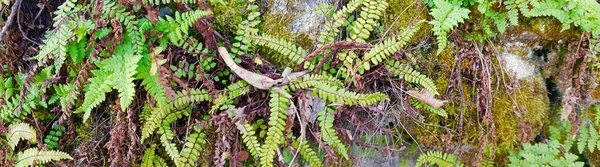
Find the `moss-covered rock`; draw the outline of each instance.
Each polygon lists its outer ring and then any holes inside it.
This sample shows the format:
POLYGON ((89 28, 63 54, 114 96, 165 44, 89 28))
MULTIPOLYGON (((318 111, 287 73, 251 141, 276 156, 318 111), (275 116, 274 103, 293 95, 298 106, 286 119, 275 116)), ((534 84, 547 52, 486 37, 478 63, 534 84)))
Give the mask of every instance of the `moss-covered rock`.
MULTIPOLYGON (((414 23, 420 20, 427 20, 429 17, 428 12, 430 11, 426 5, 420 3, 420 1, 400 0, 389 0, 388 2, 389 6, 386 10, 381 22, 390 31, 386 34, 400 34, 405 28, 414 23)), ((410 43, 412 43, 420 41, 431 34, 431 27, 429 24, 425 24, 413 37, 410 43)))

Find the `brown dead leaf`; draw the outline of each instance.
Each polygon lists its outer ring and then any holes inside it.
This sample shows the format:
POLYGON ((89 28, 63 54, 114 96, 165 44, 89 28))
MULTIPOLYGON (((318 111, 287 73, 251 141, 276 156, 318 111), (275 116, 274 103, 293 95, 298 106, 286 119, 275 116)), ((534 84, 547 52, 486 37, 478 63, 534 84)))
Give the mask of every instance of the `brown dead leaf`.
POLYGON ((407 91, 408 95, 422 102, 427 104, 436 109, 441 107, 447 102, 449 101, 445 100, 435 99, 434 94, 424 89, 420 91, 412 90, 407 91))

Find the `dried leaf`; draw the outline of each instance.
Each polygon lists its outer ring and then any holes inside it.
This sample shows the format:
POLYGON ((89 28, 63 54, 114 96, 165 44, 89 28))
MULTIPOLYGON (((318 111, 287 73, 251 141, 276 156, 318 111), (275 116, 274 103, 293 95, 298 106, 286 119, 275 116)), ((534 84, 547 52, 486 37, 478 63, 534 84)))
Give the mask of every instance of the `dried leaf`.
POLYGON ((407 91, 408 95, 422 102, 427 104, 436 109, 441 107, 447 102, 449 101, 445 100, 442 100, 434 98, 434 94, 424 89, 420 91, 411 90, 407 91))

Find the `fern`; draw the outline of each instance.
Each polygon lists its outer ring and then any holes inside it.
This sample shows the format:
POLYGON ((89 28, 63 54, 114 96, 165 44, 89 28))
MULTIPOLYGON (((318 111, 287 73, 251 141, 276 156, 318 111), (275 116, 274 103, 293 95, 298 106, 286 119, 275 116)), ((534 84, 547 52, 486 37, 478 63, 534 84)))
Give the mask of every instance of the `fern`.
POLYGON ((185 144, 185 148, 181 151, 180 156, 180 157, 176 163, 178 167, 181 166, 187 166, 192 167, 196 165, 196 160, 197 162, 200 155, 200 151, 202 151, 203 150, 202 145, 206 144, 205 138, 204 140, 205 134, 203 133, 193 133, 189 135, 186 137, 187 141, 185 144))
POLYGON ((278 52, 283 55, 288 57, 288 59, 295 63, 297 65, 304 63, 309 63, 308 67, 310 68, 314 68, 314 65, 310 64, 313 62, 305 62, 305 56, 307 55, 307 51, 302 48, 297 46, 290 42, 281 39, 275 38, 269 35, 264 35, 260 36, 255 36, 247 37, 250 39, 255 42, 256 45, 260 45, 265 46, 278 52))
POLYGON ((181 91, 176 94, 174 100, 169 105, 159 108, 151 113, 149 118, 146 119, 142 130, 142 135, 141 140, 142 142, 147 138, 160 126, 166 123, 167 125, 179 118, 180 118, 182 113, 176 111, 180 110, 185 107, 192 103, 207 101, 210 101, 211 99, 207 92, 204 90, 192 89, 188 91, 181 91))
POLYGON ((165 161, 159 156, 155 154, 156 145, 154 143, 150 148, 146 149, 142 162, 141 167, 166 167, 167 165, 165 161))
POLYGON ((23 139, 28 140, 32 143, 36 143, 36 134, 35 129, 28 124, 26 123, 14 123, 10 125, 9 126, 9 131, 4 135, 6 135, 8 144, 11 149, 14 150, 19 141, 23 139))
POLYGON ((368 52, 363 56, 362 65, 360 65, 359 70, 360 74, 364 73, 364 70, 370 70, 371 66, 376 66, 381 62, 385 60, 391 55, 392 55, 404 46, 405 46, 410 39, 420 28, 423 22, 419 22, 412 28, 407 29, 401 34, 396 37, 392 37, 377 45, 376 45, 368 52))
POLYGON ((435 164, 442 167, 463 166, 465 165, 461 163, 460 163, 459 159, 455 155, 438 151, 430 151, 428 152, 420 155, 418 159, 417 160, 416 166, 419 167, 424 165, 427 163, 431 164, 435 164))
POLYGON ((142 0, 142 3, 146 5, 158 6, 159 5, 164 5, 172 3, 181 3, 190 4, 194 4, 198 1, 194 0, 142 0))
POLYGON ((47 38, 43 41, 45 45, 41 46, 40 50, 36 56, 31 59, 40 60, 46 59, 48 55, 52 54, 52 58, 54 59, 55 73, 59 73, 58 72, 64 63, 67 57, 67 50, 68 42, 74 35, 72 29, 76 26, 76 22, 72 21, 68 21, 66 25, 61 25, 63 26, 58 27, 55 33, 48 31, 45 36, 47 38))
POLYGON ((324 84, 317 84, 313 90, 313 94, 317 95, 321 98, 331 103, 335 103, 337 102, 343 104, 347 104, 351 106, 357 104, 363 106, 375 104, 377 102, 390 99, 386 95, 379 92, 374 93, 370 94, 362 94, 348 91, 342 88, 337 87, 324 84))
POLYGON ((334 115, 335 110, 330 107, 325 107, 323 110, 318 113, 318 117, 319 125, 321 129, 321 136, 323 141, 335 148, 337 153, 342 155, 345 159, 349 159, 347 152, 347 147, 344 145, 336 134, 336 132, 333 126, 335 118, 335 113, 334 115))
MULTIPOLYGON (((158 129, 158 134, 160 134, 161 135, 159 139, 165 150, 165 151, 169 156, 173 162, 177 162, 180 158, 179 150, 178 149, 176 144, 172 142, 175 136, 170 128, 170 124, 168 123, 163 123, 158 129)), ((178 114, 173 114, 179 116, 176 118, 180 118, 183 116, 183 112, 179 111, 177 111, 178 114)))
POLYGON ((275 90, 270 90, 271 95, 270 96, 271 98, 269 102, 270 113, 268 125, 270 126, 267 132, 267 136, 265 142, 262 146, 261 151, 260 163, 262 167, 273 166, 273 158, 275 157, 276 151, 279 147, 279 144, 281 144, 285 141, 283 133, 284 128, 286 124, 285 122, 287 119, 287 110, 290 103, 289 99, 284 96, 275 90))
POLYGON ((17 154, 17 156, 16 167, 22 167, 31 166, 35 164, 44 164, 51 161, 58 161, 63 159, 67 159, 72 160, 73 158, 69 155, 66 153, 58 151, 51 150, 51 151, 38 150, 37 148, 31 148, 17 154))
POLYGON ((192 41, 190 43, 186 43, 186 39, 185 41, 183 37, 187 37, 189 32, 189 28, 199 19, 210 14, 208 12, 200 10, 195 10, 197 11, 192 11, 184 13, 174 12, 174 18, 168 15, 164 18, 160 18, 156 26, 156 30, 164 33, 169 41, 176 46, 183 47, 191 51, 195 51, 197 52, 202 50, 202 44, 192 41))
POLYGON ((307 141, 300 143, 300 138, 297 139, 297 140, 292 143, 292 146, 296 148, 302 157, 313 167, 322 167, 323 165, 321 162, 321 161, 317 156, 315 152, 316 151, 313 151, 307 141))
POLYGON ((93 70, 94 77, 89 79, 90 83, 86 88, 85 98, 82 106, 78 112, 84 112, 83 122, 84 122, 89 118, 91 110, 105 100, 105 94, 115 89, 119 92, 120 106, 123 111, 132 103, 133 97, 135 94, 135 85, 133 82, 134 78, 133 77, 136 73, 137 64, 141 57, 139 56, 133 56, 132 50, 127 50, 132 44, 126 40, 115 49, 115 55, 110 58, 98 63, 99 70, 93 70))
POLYGON ((261 145, 260 145, 256 136, 256 131, 254 130, 253 129, 251 125, 247 123, 240 124, 239 122, 235 124, 242 134, 242 139, 249 151, 252 156, 256 158, 256 157, 260 157, 261 153, 261 145))
POLYGON ((425 110, 436 114, 443 117, 447 117, 447 115, 446 111, 442 108, 436 108, 438 109, 431 107, 431 106, 420 101, 411 97, 409 100, 412 106, 416 107, 414 108, 425 110))
POLYGON ((600 136, 598 132, 592 123, 585 123, 580 127, 579 131, 579 135, 576 139, 577 143, 577 148, 580 154, 584 154, 583 153, 586 147, 587 148, 589 152, 593 153, 596 149, 596 148, 600 149, 600 136))
POLYGON ((576 161, 579 157, 569 152, 561 152, 561 144, 557 139, 552 138, 546 143, 538 143, 534 145, 527 143, 523 144, 523 149, 515 154, 511 152, 511 154, 509 157, 510 162, 508 165, 509 167, 526 166, 567 166, 572 167, 583 166, 585 163, 576 161))
POLYGON ((470 10, 466 8, 461 7, 459 4, 455 4, 444 1, 438 0, 434 0, 435 4, 437 7, 431 10, 430 14, 434 19, 429 23, 433 26, 432 30, 436 36, 438 43, 438 49, 437 54, 439 55, 444 49, 447 45, 447 36, 449 31, 469 17, 470 10))
POLYGON ((334 77, 325 75, 313 74, 308 74, 300 78, 298 78, 294 80, 292 80, 284 87, 289 91, 294 91, 297 89, 305 89, 317 86, 317 85, 324 84, 330 85, 338 87, 344 87, 343 83, 334 77))
POLYGON ((353 21, 352 30, 350 33, 349 39, 353 41, 360 42, 366 42, 365 40, 370 37, 370 33, 377 25, 377 21, 380 19, 388 5, 387 1, 379 0, 364 0, 361 11, 360 16, 354 23, 353 21))
POLYGON ((341 9, 336 12, 332 18, 333 22, 329 22, 325 23, 324 28, 324 30, 320 32, 320 37, 318 38, 318 42, 317 47, 321 47, 326 44, 333 43, 338 35, 339 33, 339 29, 344 23, 347 19, 348 15, 349 14, 353 12, 359 7, 363 4, 363 0, 351 0, 341 9))
POLYGON ((397 76, 401 79, 403 79, 409 82, 418 84, 420 85, 427 90, 435 95, 439 95, 439 94, 436 87, 434 82, 426 76, 408 66, 408 64, 401 64, 400 62, 393 60, 389 60, 386 64, 386 69, 388 69, 392 74, 397 76))
POLYGON ((232 51, 234 55, 241 55, 250 50, 251 45, 252 47, 251 39, 248 38, 251 36, 256 36, 259 30, 255 28, 261 21, 259 17, 260 13, 258 10, 258 6, 254 4, 255 0, 248 0, 247 2, 246 11, 248 15, 246 20, 242 21, 238 26, 238 30, 234 33, 236 34, 235 41, 232 45, 233 45, 232 51))

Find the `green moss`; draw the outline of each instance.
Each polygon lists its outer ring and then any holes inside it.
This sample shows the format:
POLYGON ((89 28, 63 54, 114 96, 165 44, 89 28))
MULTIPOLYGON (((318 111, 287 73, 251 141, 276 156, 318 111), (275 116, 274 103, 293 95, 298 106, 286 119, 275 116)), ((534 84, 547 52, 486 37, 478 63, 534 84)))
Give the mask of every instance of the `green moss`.
MULTIPOLYGON (((273 35, 274 36, 285 40, 290 41, 303 48, 309 51, 312 47, 313 43, 306 33, 291 33, 289 30, 291 26, 291 22, 296 18, 294 16, 288 15, 281 13, 270 13, 263 16, 264 21, 260 24, 260 30, 263 30, 265 34, 273 35)), ((262 47, 259 52, 264 54, 260 55, 262 56, 270 62, 280 66, 295 67, 295 65, 284 56, 270 49, 262 47)))
MULTIPOLYGON (((389 7, 386 9, 385 14, 381 21, 383 25, 390 29, 390 33, 399 34, 407 27, 412 23, 414 23, 420 20, 424 20, 429 18, 427 5, 419 4, 419 1, 397 0, 388 0, 389 7)), ((411 43, 417 42, 428 36, 430 33, 431 27, 429 24, 425 24, 413 37, 410 42, 411 43)))
POLYGON ((233 36, 237 30, 239 25, 244 19, 243 17, 247 15, 241 10, 245 7, 245 1, 233 0, 226 0, 224 5, 219 3, 218 5, 213 5, 212 8, 214 15, 214 25, 216 30, 224 35, 229 36, 233 36))
POLYGON ((549 113, 549 101, 543 82, 539 79, 530 78, 519 81, 519 86, 515 90, 515 94, 509 95, 506 91, 502 90, 493 94, 492 112, 494 117, 494 122, 496 126, 496 135, 497 139, 496 143, 498 147, 513 148, 521 145, 521 143, 530 141, 519 141, 519 133, 523 133, 534 136, 543 130, 542 127, 546 121, 549 113), (519 132, 518 125, 519 121, 524 122, 529 122, 531 125, 531 131, 519 132), (521 110, 519 111, 514 111, 517 104, 521 110), (520 112, 521 118, 517 117, 516 112, 520 112))

